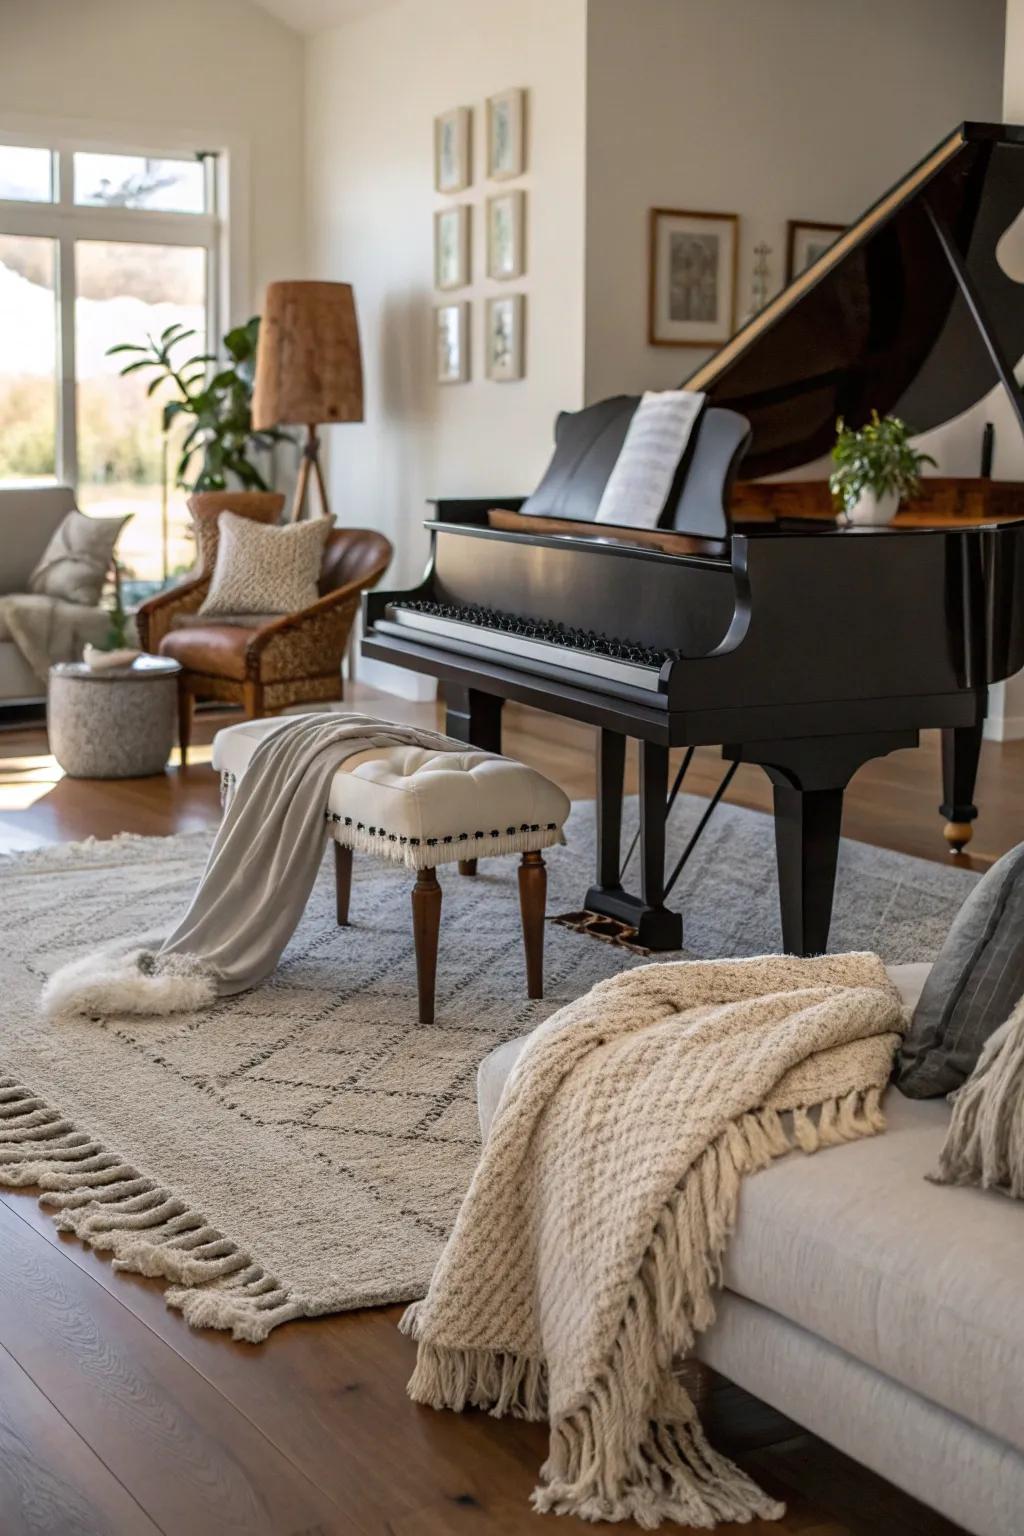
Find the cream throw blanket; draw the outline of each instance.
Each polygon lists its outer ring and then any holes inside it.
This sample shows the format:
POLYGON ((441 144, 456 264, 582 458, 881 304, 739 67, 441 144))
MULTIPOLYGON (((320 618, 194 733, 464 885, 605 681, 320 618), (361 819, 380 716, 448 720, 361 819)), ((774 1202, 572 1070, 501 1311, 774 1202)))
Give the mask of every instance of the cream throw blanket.
POLYGON ((105 1017, 129 1014, 162 1015, 197 1009, 261 983, 273 972, 303 913, 318 872, 328 836, 326 817, 331 783, 339 766, 349 757, 372 748, 413 745, 436 751, 464 752, 466 744, 433 731, 353 713, 330 713, 287 719, 258 745, 228 804, 197 891, 174 931, 161 941, 138 939, 127 949, 98 951, 65 964, 44 985, 40 1005, 50 1016, 105 1017))
POLYGON ((903 1025, 900 1000, 876 955, 850 955, 648 965, 602 983, 537 1028, 509 1078, 475 1176, 424 1300, 408 1308, 401 1326, 420 1341, 409 1393, 417 1402, 459 1410, 471 1407, 550 1421, 550 1452, 533 1497, 535 1509, 605 1520, 633 1519, 647 1529, 669 1519, 701 1528, 784 1513, 742 1471, 708 1446, 691 1399, 671 1368, 714 1319, 714 1296, 743 1178, 796 1146, 807 1153, 884 1129, 879 1103, 903 1025))

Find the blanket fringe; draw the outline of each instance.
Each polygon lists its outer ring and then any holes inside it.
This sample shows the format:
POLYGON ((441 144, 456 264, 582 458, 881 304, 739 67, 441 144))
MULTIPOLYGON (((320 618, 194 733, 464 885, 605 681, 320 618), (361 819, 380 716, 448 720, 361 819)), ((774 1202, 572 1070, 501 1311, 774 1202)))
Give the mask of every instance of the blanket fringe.
POLYGON ((55 1225, 93 1248, 113 1253, 113 1267, 174 1282, 164 1295, 168 1305, 181 1311, 191 1326, 230 1330, 235 1339, 262 1342, 277 1325, 304 1314, 307 1309, 257 1263, 177 1196, 129 1166, 11 1078, 0 1076, 0 1186, 41 1188, 40 1204, 55 1211, 55 1225))
MULTIPOLYGON (((746 1473, 707 1444, 692 1400, 672 1371, 673 1362, 691 1352, 697 1336, 713 1324, 725 1250, 734 1229, 742 1179, 796 1148, 809 1153, 884 1130, 880 1087, 854 1091, 820 1105, 816 1118, 803 1107, 789 1116, 767 1107, 746 1114, 728 1125, 693 1164, 661 1212, 627 1302, 610 1359, 576 1408, 552 1421, 549 1455, 532 1498, 534 1509, 598 1521, 634 1520, 648 1530, 667 1520, 710 1530, 722 1521, 777 1520, 786 1507, 764 1493, 746 1473), (657 1396, 643 1401, 631 1384, 649 1383, 657 1396)), ((439 1409, 485 1408, 495 1416, 546 1417, 548 1396, 547 1372, 544 1360, 478 1348, 453 1348, 422 1339, 408 1391, 413 1400, 439 1409)), ((403 1333, 419 1338, 423 1304, 413 1302, 400 1321, 403 1333)))
POLYGON ((1001 1028, 989 1039, 970 1078, 953 1097, 953 1113, 933 1183, 974 1184, 1008 1194, 1012 1199, 1024 1198, 1024 1043, 1024 999, 1001 1028))

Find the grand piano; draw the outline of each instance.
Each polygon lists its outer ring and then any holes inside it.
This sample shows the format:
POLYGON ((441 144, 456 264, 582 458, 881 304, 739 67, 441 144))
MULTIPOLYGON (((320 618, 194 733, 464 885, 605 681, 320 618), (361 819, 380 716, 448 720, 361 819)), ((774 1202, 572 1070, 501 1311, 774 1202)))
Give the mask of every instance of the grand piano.
POLYGON ((436 502, 428 570, 417 588, 367 595, 363 654, 439 678, 451 735, 499 751, 502 701, 509 699, 597 726, 597 870, 584 905, 634 928, 637 943, 657 952, 682 947, 682 918, 666 903, 665 828, 670 801, 669 752, 714 743, 728 764, 758 763, 773 783, 779 894, 785 948, 796 955, 822 952, 827 945, 845 786, 865 761, 918 743, 922 728, 943 731, 943 812, 954 848, 969 837, 987 687, 1024 666, 1024 499, 1024 485, 931 480, 911 515, 882 530, 838 527, 819 482, 769 480, 820 460, 832 446, 837 416, 860 426, 874 410, 901 415, 919 433, 953 419, 1001 383, 1024 432, 1024 402, 1013 368, 1024 353, 1024 288, 1003 272, 996 247, 1024 206, 1024 128, 967 122, 946 138, 688 381, 709 402, 655 530, 594 524, 595 510, 638 401, 624 396, 558 418, 554 459, 533 496, 436 502), (625 889, 621 846, 624 757, 628 737, 639 741, 640 890, 625 889))

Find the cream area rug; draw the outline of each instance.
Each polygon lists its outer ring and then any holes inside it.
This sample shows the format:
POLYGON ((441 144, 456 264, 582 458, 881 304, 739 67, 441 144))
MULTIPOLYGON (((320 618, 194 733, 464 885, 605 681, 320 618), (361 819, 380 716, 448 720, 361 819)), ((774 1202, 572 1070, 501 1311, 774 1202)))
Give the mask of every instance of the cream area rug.
MULTIPOLYGON (((197 1326, 219 1327, 256 1342, 289 1318, 418 1298, 423 1294, 479 1157, 474 1074, 483 1055, 639 957, 549 924, 544 1002, 526 1001, 514 859, 484 861, 475 880, 445 869, 436 1024, 418 1026, 408 874, 369 858, 356 858, 350 928, 335 926, 330 858, 282 964, 267 984, 195 1015, 77 1024, 47 1022, 37 1008, 41 984, 60 964, 92 948, 167 930, 186 904, 202 870, 211 835, 197 832, 168 839, 122 839, 49 849, 0 860, 4 940, 0 963, 0 1184, 39 1186, 61 1227, 113 1253, 118 1265, 169 1279, 168 1301, 197 1326)), ((687 954, 705 956, 765 953, 780 947, 771 819, 722 806, 677 895, 687 924, 687 954)), ((976 876, 849 842, 843 846, 832 948, 877 950, 889 961, 931 958, 976 876)), ((548 855, 550 914, 576 906, 593 869, 593 807, 580 803, 566 826, 570 845, 548 855)), ((671 842, 681 848, 704 803, 688 796, 679 805, 671 842)))

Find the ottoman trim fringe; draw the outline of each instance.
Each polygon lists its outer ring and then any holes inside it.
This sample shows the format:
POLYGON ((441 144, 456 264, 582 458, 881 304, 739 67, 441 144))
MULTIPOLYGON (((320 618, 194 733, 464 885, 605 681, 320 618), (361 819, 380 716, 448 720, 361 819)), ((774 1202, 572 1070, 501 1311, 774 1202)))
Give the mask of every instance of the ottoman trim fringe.
POLYGON ((234 1339, 260 1343, 280 1324, 318 1310, 294 1296, 249 1255, 170 1190, 138 1172, 11 1077, 0 1075, 0 1187, 41 1187, 40 1206, 51 1208, 58 1231, 71 1232, 89 1247, 113 1253, 113 1268, 172 1281, 165 1294, 167 1305, 181 1311, 190 1326, 230 1330, 234 1339))

